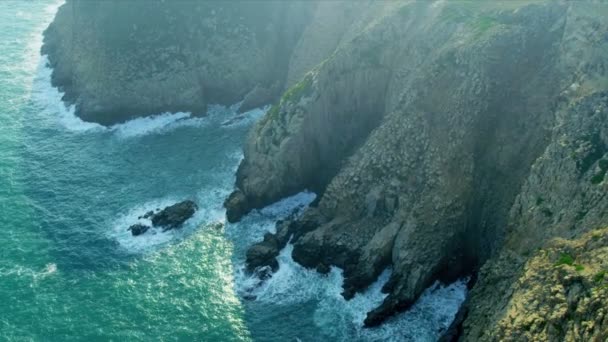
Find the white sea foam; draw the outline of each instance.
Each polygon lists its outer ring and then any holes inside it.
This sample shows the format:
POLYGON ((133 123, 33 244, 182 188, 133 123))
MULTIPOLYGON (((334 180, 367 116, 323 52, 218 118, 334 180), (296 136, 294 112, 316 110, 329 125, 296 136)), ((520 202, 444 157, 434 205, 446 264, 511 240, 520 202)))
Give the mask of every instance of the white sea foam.
POLYGON ((197 197, 196 201, 200 209, 178 229, 164 231, 160 228, 151 228, 144 234, 134 237, 128 229, 132 225, 138 223, 144 224, 151 227, 151 220, 141 217, 149 211, 161 210, 184 199, 176 197, 168 197, 161 199, 153 200, 136 206, 130 209, 125 213, 121 215, 110 224, 111 228, 109 232, 110 237, 118 242, 121 247, 126 251, 130 253, 143 253, 153 251, 159 247, 173 240, 181 239, 190 234, 202 223, 211 223, 216 222, 223 223, 223 218, 214 212, 214 208, 207 208, 197 197))
MULTIPOLYGON (((446 286, 437 283, 427 289, 411 309, 390 319, 378 328, 367 329, 362 326, 367 312, 380 305, 386 296, 380 289, 388 280, 392 271, 387 270, 382 273, 377 281, 364 292, 347 301, 341 295, 344 278, 341 269, 332 267, 329 274, 323 275, 313 270, 309 270, 296 263, 291 257, 293 246, 289 243, 281 252, 278 258, 279 270, 267 281, 261 281, 256 277, 245 274, 244 265, 235 270, 236 290, 242 297, 250 297, 262 303, 283 306, 312 302, 316 303, 313 320, 322 331, 338 341, 392 341, 396 340, 413 341, 434 341, 451 323, 467 294, 466 280, 462 280, 446 286)), ((261 240, 264 233, 273 231, 276 220, 288 215, 296 208, 308 205, 314 198, 314 194, 302 193, 251 214, 240 223, 229 227, 228 231, 240 239, 246 239, 248 245, 261 240)))
POLYGON ((56 119, 63 128, 77 133, 90 132, 111 132, 120 138, 133 138, 151 134, 162 134, 180 127, 191 126, 201 126, 211 123, 219 124, 224 123, 226 128, 247 126, 262 117, 269 107, 254 109, 248 112, 236 115, 241 102, 230 106, 210 105, 206 118, 193 118, 190 113, 184 112, 154 114, 138 118, 109 127, 105 127, 96 123, 86 122, 75 115, 75 105, 68 106, 61 100, 64 95, 58 88, 52 86, 51 80, 52 70, 49 66, 48 56, 40 56, 39 52, 42 45, 42 32, 50 23, 59 8, 65 1, 59 0, 48 5, 45 9, 45 16, 48 20, 41 23, 40 28, 36 30, 30 39, 27 48, 26 59, 21 67, 25 70, 35 70, 31 88, 32 98, 40 108, 44 117, 56 119))
POLYGON ((124 123, 115 125, 110 127, 109 131, 114 132, 118 137, 125 138, 132 138, 154 133, 164 133, 180 127, 189 126, 195 126, 204 124, 204 119, 200 118, 192 118, 190 113, 182 112, 175 113, 164 113, 157 115, 142 117, 131 120, 124 123))
POLYGON ((56 273, 58 269, 56 263, 47 263, 42 270, 37 270, 19 265, 16 265, 8 269, 4 269, 0 268, 0 276, 6 276, 15 275, 19 277, 31 277, 34 282, 52 275, 56 273))
POLYGON ((454 318, 467 293, 466 280, 462 280, 446 286, 437 283, 427 289, 416 303, 409 311, 397 315, 377 328, 367 329, 362 326, 367 313, 382 303, 386 295, 380 291, 389 278, 392 271, 387 270, 382 273, 377 281, 364 292, 347 301, 341 295, 344 280, 342 270, 332 267, 329 274, 323 275, 313 270, 306 269, 295 262, 291 256, 293 246, 288 244, 278 257, 279 269, 270 279, 261 282, 257 278, 245 275, 243 268, 237 271, 238 293, 242 296, 255 296, 255 300, 268 304, 286 306, 308 302, 317 302, 314 312, 314 322, 325 333, 339 341, 363 340, 368 341, 392 341, 396 340, 415 341, 435 341, 439 334, 449 326, 454 318))
POLYGON ((305 191, 290 197, 285 198, 271 205, 259 210, 255 210, 251 213, 243 218, 240 223, 228 225, 226 233, 235 240, 239 239, 239 244, 245 246, 249 246, 254 243, 262 240, 264 234, 268 232, 274 233, 276 229, 275 224, 277 220, 288 216, 296 210, 301 210, 306 207, 316 198, 316 194, 305 191))
POLYGON ((47 118, 56 118, 61 126, 68 130, 81 133, 86 132, 110 132, 121 138, 133 138, 155 133, 164 133, 180 127, 189 126, 199 126, 206 123, 205 118, 192 118, 190 113, 181 112, 175 113, 165 113, 144 117, 134 119, 121 124, 114 125, 110 127, 105 127, 96 123, 86 122, 75 115, 75 105, 68 106, 61 100, 64 94, 57 88, 52 86, 51 79, 52 70, 48 65, 48 56, 42 56, 34 81, 34 85, 32 89, 32 98, 38 106, 40 106, 43 113, 47 118))
MULTIPOLYGON (((218 181, 199 190, 192 200, 200 207, 193 216, 185 222, 182 227, 163 232, 160 228, 152 228, 140 236, 133 236, 128 229, 131 225, 139 223, 151 226, 150 219, 138 218, 150 211, 162 210, 167 207, 190 197, 177 195, 148 201, 135 206, 120 215, 111 223, 109 232, 110 238, 116 240, 123 249, 129 253, 144 253, 154 251, 171 241, 183 239, 203 225, 225 224, 225 210, 222 205, 223 199, 228 196, 231 183, 224 181, 232 178, 232 170, 217 172, 218 181)), ((237 152, 229 154, 233 156, 239 160, 237 152)))
POLYGON ((51 78, 52 70, 48 65, 48 58, 46 55, 41 57, 33 83, 32 94, 32 98, 36 104, 40 107, 42 114, 46 117, 56 117, 62 126, 70 130, 78 132, 93 131, 101 131, 106 128, 98 124, 94 123, 85 122, 79 118, 74 114, 75 110, 73 105, 68 107, 61 99, 64 94, 51 85, 51 78))
MULTIPOLYGON (((182 127, 202 127, 212 124, 218 125, 235 117, 239 105, 228 106, 210 105, 207 115, 203 117, 193 117, 189 112, 164 113, 136 118, 126 122, 108 127, 95 123, 84 121, 75 115, 75 105, 66 106, 62 99, 64 93, 57 88, 52 86, 51 81, 52 70, 48 65, 48 56, 41 57, 33 83, 32 92, 32 98, 39 107, 46 118, 56 119, 63 128, 78 133, 109 132, 120 138, 135 138, 151 134, 163 134, 182 127)), ((241 119, 222 126, 228 128, 246 126, 263 116, 267 108, 260 108, 238 115, 241 119)))
POLYGON ((150 210, 162 209, 169 205, 175 204, 176 200, 167 198, 168 199, 155 200, 133 207, 114 221, 110 234, 127 252, 138 253, 148 251, 156 246, 167 243, 175 237, 177 230, 170 230, 163 233, 161 229, 152 228, 147 232, 139 236, 133 236, 128 229, 132 224, 139 223, 151 226, 151 222, 146 219, 138 219, 150 210))

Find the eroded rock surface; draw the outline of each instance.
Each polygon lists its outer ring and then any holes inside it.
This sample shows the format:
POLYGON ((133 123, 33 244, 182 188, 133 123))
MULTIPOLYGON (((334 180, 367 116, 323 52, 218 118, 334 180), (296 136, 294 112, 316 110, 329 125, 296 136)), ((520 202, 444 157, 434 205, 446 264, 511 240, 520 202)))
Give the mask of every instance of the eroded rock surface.
POLYGON ((511 286, 512 293, 496 325, 488 326, 481 336, 467 336, 472 340, 525 341, 605 341, 608 337, 608 229, 599 229, 586 234, 582 237, 575 240, 555 239, 539 250, 526 262, 518 273, 520 277, 511 286))
POLYGON ((308 188, 322 194, 318 206, 292 222, 293 259, 305 266, 322 270, 333 264, 345 270, 344 296, 348 298, 368 287, 387 266, 394 270, 384 290, 389 295, 380 306, 368 314, 365 324, 375 326, 396 312, 407 309, 434 280, 450 281, 483 267, 473 291, 463 336, 475 341, 472 332, 499 324, 501 303, 510 300, 509 289, 533 249, 556 237, 575 236, 606 222, 603 189, 608 162, 604 161, 608 136, 604 132, 608 78, 606 65, 608 28, 602 18, 607 5, 591 3, 521 2, 378 3, 370 5, 376 15, 364 25, 361 16, 352 23, 361 30, 341 40, 336 49, 289 89, 252 131, 245 147, 245 157, 238 170, 236 184, 246 212, 308 188), (506 265, 514 265, 494 282, 493 273, 506 265))

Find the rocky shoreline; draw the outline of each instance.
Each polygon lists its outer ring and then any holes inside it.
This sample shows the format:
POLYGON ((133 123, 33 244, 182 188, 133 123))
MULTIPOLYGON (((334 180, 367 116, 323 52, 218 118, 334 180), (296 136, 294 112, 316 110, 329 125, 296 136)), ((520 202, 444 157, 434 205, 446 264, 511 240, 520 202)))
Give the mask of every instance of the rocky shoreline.
MULTIPOLYGON (((71 0, 61 8, 54 23, 46 30, 44 51, 54 67, 53 82, 66 92, 66 102, 76 104, 78 114, 84 119, 106 124, 167 109, 202 111, 207 103, 229 103, 245 99, 243 109, 273 103, 266 115, 256 123, 244 145, 244 156, 236 175, 235 191, 224 201, 228 221, 235 222, 253 210, 304 190, 315 191, 318 200, 301 214, 277 223, 276 234, 267 234, 246 253, 248 272, 279 268, 276 257, 289 241, 293 246, 294 261, 325 274, 331 265, 344 269, 343 297, 348 300, 371 285, 388 266, 394 271, 383 290, 388 295, 381 305, 367 314, 365 326, 376 326, 392 315, 408 309, 430 284, 478 274, 468 299, 450 333, 452 337, 467 341, 570 338, 584 327, 587 338, 605 338, 606 326, 598 305, 585 306, 585 311, 565 310, 575 323, 563 318, 549 320, 545 301, 553 300, 537 285, 544 281, 563 285, 560 277, 574 277, 572 272, 554 273, 555 253, 544 254, 558 240, 585 241, 577 251, 585 261, 605 248, 587 241, 591 231, 603 242, 608 210, 606 173, 608 169, 608 37, 608 5, 600 2, 509 1, 461 2, 358 1, 304 2, 294 5, 262 1, 260 8, 247 7, 245 0, 224 8, 213 2, 200 2, 201 6, 171 5, 165 20, 180 22, 188 30, 187 41, 171 44, 165 39, 183 32, 159 32, 161 39, 139 48, 146 56, 116 50, 132 40, 109 41, 111 30, 85 30, 88 16, 101 12, 115 18, 114 9, 84 1, 71 0), (239 31, 206 31, 209 25, 242 20, 239 31), (528 322, 530 300, 547 313, 528 322), (150 65, 170 65, 166 68, 133 70, 153 52, 150 65), (84 30, 77 40, 66 39, 74 29, 84 30), (198 10, 205 16, 192 18, 185 12, 198 10), (101 76, 96 70, 110 70, 110 77, 101 76), (77 55, 85 62, 70 60, 77 55)), ((115 28, 135 41, 154 32, 128 26, 115 28)), ((594 287, 577 285, 576 296, 597 302, 594 287)), ((154 15, 163 6, 160 2, 145 10, 154 15)), ((94 27, 108 26, 102 19, 94 27)))
POLYGON ((67 104, 75 105, 76 113, 81 119, 107 125, 119 123, 138 117, 170 112, 190 112, 195 116, 205 115, 208 103, 229 105, 243 101, 240 110, 245 111, 271 102, 281 94, 287 77, 287 65, 295 45, 311 15, 312 2, 274 2, 234 0, 220 5, 212 1, 127 1, 113 0, 103 1, 69 0, 60 7, 52 24, 45 30, 42 54, 48 55, 50 65, 53 69, 52 84, 64 93, 63 99, 67 104))
MULTIPOLYGON (((591 11, 593 4, 534 3, 510 7, 506 3, 466 8, 450 2, 438 9, 415 2, 391 13, 343 46, 284 94, 265 118, 255 126, 245 148, 245 157, 237 173, 236 190, 226 203, 229 221, 234 221, 247 212, 304 189, 313 189, 322 195, 317 206, 306 211, 300 218, 277 225, 277 235, 269 235, 249 250, 249 269, 261 266, 277 267, 274 257, 291 235, 294 261, 323 273, 331 264, 343 268, 345 277, 343 296, 347 299, 368 287, 387 266, 395 271, 383 291, 389 294, 382 305, 368 313, 365 324, 374 327, 393 314, 408 309, 434 280, 450 281, 476 272, 482 266, 505 267, 495 263, 507 256, 521 260, 555 236, 572 237, 607 224, 602 209, 608 202, 598 197, 605 190, 603 160, 606 156, 606 81, 605 57, 608 53, 608 45, 596 38, 596 28, 605 34, 608 29, 591 11), (580 199, 574 207, 569 199, 586 193, 594 201, 580 199), (435 13, 436 23, 421 23, 435 13), (357 140, 342 134, 346 126, 357 140), (348 119, 339 116, 348 112, 348 119)), ((493 279, 482 271, 460 320, 464 329, 455 327, 462 340, 493 340, 497 334, 498 319, 505 314, 498 303, 511 297, 508 291, 492 293, 493 279)), ((516 267, 505 274, 501 286, 511 286, 519 277, 516 267)))

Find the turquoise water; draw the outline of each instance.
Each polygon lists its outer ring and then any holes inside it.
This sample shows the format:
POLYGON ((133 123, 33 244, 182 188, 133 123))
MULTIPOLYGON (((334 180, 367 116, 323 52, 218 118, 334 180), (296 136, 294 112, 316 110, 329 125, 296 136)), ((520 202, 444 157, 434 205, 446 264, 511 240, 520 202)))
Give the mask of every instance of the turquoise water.
POLYGON ((223 198, 230 192, 241 153, 241 145, 251 124, 265 113, 261 109, 247 113, 247 119, 229 126, 221 124, 235 115, 234 108, 212 107, 207 118, 190 118, 187 113, 164 114, 108 128, 79 121, 60 101, 60 93, 49 85, 50 72, 39 52, 42 32, 52 18, 58 4, 50 2, 0 1, 0 219, 0 340, 16 341, 117 340, 283 341, 386 340, 435 340, 440 330, 449 324, 465 294, 463 282, 430 288, 412 311, 398 316, 379 329, 364 329, 360 326, 366 312, 382 301, 379 289, 388 276, 388 270, 370 290, 348 302, 340 298, 342 275, 336 268, 327 277, 303 269, 291 261, 289 245, 280 256, 281 270, 269 281, 258 286, 257 280, 241 273, 245 248, 273 229, 274 221, 297 207, 303 207, 315 197, 306 192, 255 213, 236 225, 224 225, 223 198), (182 230, 133 237, 125 230, 142 212, 185 199, 194 199, 202 208, 182 230), (242 300, 242 294, 255 294, 257 300, 242 300))

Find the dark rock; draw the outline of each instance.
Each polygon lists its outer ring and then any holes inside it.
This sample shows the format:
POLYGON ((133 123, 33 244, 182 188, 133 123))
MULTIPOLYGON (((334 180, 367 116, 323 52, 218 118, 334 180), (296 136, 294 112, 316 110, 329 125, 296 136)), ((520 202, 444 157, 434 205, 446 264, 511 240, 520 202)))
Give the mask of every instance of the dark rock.
MULTIPOLYGON (((261 267, 268 267, 270 272, 276 271, 279 266, 276 258, 280 252, 290 241, 294 242, 302 234, 315 228, 323 221, 323 217, 315 209, 305 212, 304 217, 299 217, 299 210, 297 210, 286 219, 277 221, 275 234, 267 233, 262 241, 253 245, 247 252, 247 270, 254 273, 261 267)), ((325 274, 330 271, 330 265, 326 263, 311 263, 308 267, 312 268, 316 267, 319 272, 325 274)), ((311 253, 317 258, 322 253, 311 253)), ((294 256, 294 259, 298 256, 294 256)))
POLYGON ((378 326, 382 323, 389 317, 394 315, 395 313, 404 311, 408 309, 413 305, 415 301, 401 301, 393 296, 389 295, 381 305, 368 313, 364 321, 364 327, 373 327, 378 326))
POLYGON ((247 268, 250 273, 262 267, 269 267, 273 272, 277 270, 279 266, 276 258, 280 251, 279 245, 277 239, 273 234, 267 233, 265 236, 263 241, 252 246, 246 253, 246 258, 247 268))
POLYGON ((151 220, 154 227, 162 227, 167 230, 180 227, 185 221, 192 217, 198 208, 196 204, 193 201, 187 200, 182 202, 181 202, 165 208, 161 211, 151 216, 151 220))
POLYGON ((247 199, 241 190, 237 189, 231 193, 224 203, 224 207, 226 208, 226 215, 228 222, 232 223, 237 222, 245 215, 250 211, 247 201, 247 199))
MULTIPOLYGON (((150 218, 154 215, 154 211, 149 211, 143 215, 142 218, 146 219, 150 218)), ((158 208, 157 211, 159 210, 158 208)))
POLYGON ((84 120, 111 125, 152 113, 188 111, 195 115, 205 115, 209 103, 229 105, 245 98, 243 109, 273 102, 284 85, 292 53, 314 10, 314 2, 251 1, 243 0, 223 2, 211 1, 131 1, 116 0, 95 1, 74 1, 59 8, 53 22, 44 33, 43 54, 48 55, 50 64, 53 68, 52 84, 65 92, 64 100, 75 105, 76 114, 84 120), (236 49, 250 53, 235 53, 236 49), (157 96, 170 92, 172 96, 157 96), (120 50, 120 54, 108 53, 120 50), (229 25, 238 22, 238 27, 229 25))
POLYGON ((317 266, 316 271, 319 273, 324 274, 328 274, 331 270, 330 266, 327 265, 323 263, 319 263, 317 266))
POLYGON ((135 224, 129 227, 128 230, 130 230, 133 236, 138 236, 142 234, 143 234, 150 229, 150 227, 146 225, 137 223, 139 224, 135 224))
POLYGON ((247 294, 242 297, 244 300, 253 301, 257 299, 257 296, 251 294, 247 294))

